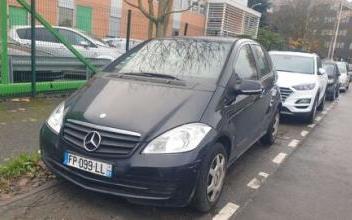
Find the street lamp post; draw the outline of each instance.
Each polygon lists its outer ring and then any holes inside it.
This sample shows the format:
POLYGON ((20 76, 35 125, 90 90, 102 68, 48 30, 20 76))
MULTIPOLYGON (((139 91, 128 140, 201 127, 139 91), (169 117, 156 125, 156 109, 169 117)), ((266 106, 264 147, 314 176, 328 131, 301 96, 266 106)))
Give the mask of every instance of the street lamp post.
POLYGON ((343 7, 342 0, 340 3, 340 8, 338 14, 337 22, 334 38, 331 52, 329 57, 330 59, 334 59, 334 57, 337 41, 339 31, 340 27, 341 20, 343 7))

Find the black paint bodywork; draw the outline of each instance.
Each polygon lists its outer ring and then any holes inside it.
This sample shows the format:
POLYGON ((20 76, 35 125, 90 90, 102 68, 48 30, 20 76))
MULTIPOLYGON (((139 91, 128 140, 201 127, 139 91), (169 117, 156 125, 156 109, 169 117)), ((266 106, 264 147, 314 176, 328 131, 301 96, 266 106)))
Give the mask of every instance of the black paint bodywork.
MULTIPOLYGON (((138 80, 109 77, 103 74, 96 76, 81 89, 71 96, 65 103, 67 113, 64 120, 73 119, 99 125, 137 132, 141 134, 141 140, 137 147, 130 155, 121 157, 102 157, 86 151, 74 148, 62 138, 62 132, 58 135, 54 134, 47 124, 42 126, 40 138, 40 142, 44 163, 55 173, 84 188, 100 192, 121 196, 138 203, 166 206, 185 206, 191 201, 198 178, 199 166, 202 159, 216 142, 221 142, 228 152, 229 166, 265 134, 274 116, 281 104, 279 91, 275 84, 276 78, 274 70, 263 78, 256 79, 262 84, 263 93, 254 95, 237 95, 232 92, 233 84, 239 80, 237 75, 233 71, 233 65, 236 60, 239 49, 244 45, 259 44, 254 41, 245 39, 223 38, 184 38, 182 39, 232 42, 232 47, 218 81, 213 83, 197 81, 189 81, 182 85, 177 85, 151 80, 138 80), (186 153, 151 155, 140 153, 151 140, 169 130, 181 125, 196 122, 207 124, 213 128, 195 150, 186 153), (113 164, 113 178, 111 179, 90 174, 62 165, 64 151, 71 151, 80 155, 113 164), (102 119, 97 116, 102 113, 106 113, 107 117, 102 119)), ((123 56, 106 68, 107 73, 123 56)), ((129 52, 132 53, 144 45, 141 44, 129 52)))

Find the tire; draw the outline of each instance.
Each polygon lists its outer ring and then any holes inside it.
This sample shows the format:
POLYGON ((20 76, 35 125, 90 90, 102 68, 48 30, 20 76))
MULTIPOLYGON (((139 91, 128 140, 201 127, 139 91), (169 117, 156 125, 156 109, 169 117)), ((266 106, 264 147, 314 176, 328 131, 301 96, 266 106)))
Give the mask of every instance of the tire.
POLYGON ((314 122, 316 116, 318 101, 318 96, 317 96, 312 109, 308 116, 307 115, 306 121, 311 124, 312 123, 314 122))
POLYGON ((280 119, 280 111, 277 111, 274 116, 271 122, 266 134, 260 140, 263 145, 268 147, 272 146, 275 142, 278 134, 280 119))
POLYGON ((323 96, 325 97, 323 97, 321 102, 317 108, 318 111, 323 111, 325 106, 326 99, 326 95, 323 96))
POLYGON ((193 205, 198 211, 203 212, 209 212, 217 203, 221 195, 223 187, 225 176, 226 178, 227 160, 228 157, 225 149, 223 145, 219 143, 216 143, 209 153, 205 157, 202 162, 200 168, 200 174, 198 179, 196 191, 192 201, 193 205), (212 184, 216 186, 213 186, 213 192, 207 190, 212 184), (218 170, 214 170, 216 163, 220 164, 218 170), (213 168, 213 174, 210 173, 213 168))

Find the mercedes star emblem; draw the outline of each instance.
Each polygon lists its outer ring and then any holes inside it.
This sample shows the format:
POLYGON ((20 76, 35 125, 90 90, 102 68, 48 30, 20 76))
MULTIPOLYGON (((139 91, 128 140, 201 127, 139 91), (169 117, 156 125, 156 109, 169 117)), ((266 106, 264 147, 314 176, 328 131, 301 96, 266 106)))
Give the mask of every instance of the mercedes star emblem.
POLYGON ((96 131, 91 131, 93 132, 88 133, 85 138, 84 141, 84 147, 87 151, 91 152, 97 150, 101 143, 101 141, 102 139, 100 134, 96 131))

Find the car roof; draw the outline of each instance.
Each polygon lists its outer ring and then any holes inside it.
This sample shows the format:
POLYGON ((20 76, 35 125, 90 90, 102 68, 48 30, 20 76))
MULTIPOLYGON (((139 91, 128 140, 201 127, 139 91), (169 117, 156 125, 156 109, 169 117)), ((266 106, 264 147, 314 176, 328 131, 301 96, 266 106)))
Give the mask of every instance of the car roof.
POLYGON ((314 58, 318 56, 317 54, 313 53, 296 52, 288 51, 270 51, 269 54, 273 54, 286 55, 298 56, 307 57, 314 58))
POLYGON ((211 41, 216 42, 233 43, 240 39, 239 38, 229 37, 210 36, 209 36, 178 36, 174 37, 170 37, 160 38, 161 39, 177 39, 194 40, 198 40, 211 41))

